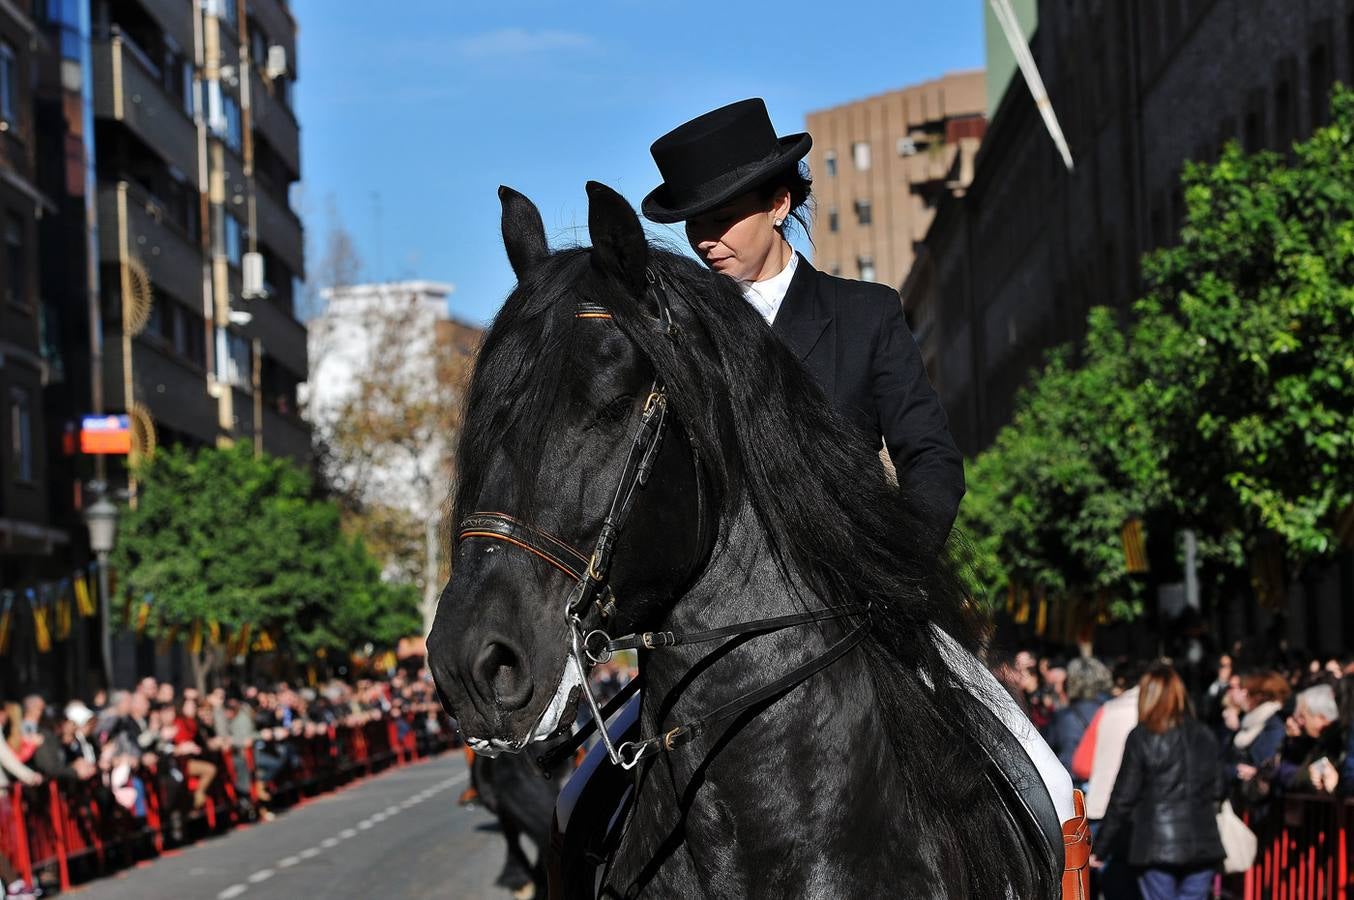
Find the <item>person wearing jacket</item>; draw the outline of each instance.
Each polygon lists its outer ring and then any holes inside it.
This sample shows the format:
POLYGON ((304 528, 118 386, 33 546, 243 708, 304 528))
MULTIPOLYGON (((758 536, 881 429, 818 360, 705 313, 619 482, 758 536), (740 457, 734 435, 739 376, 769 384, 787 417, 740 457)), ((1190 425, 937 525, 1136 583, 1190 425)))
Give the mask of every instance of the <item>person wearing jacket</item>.
POLYGON ((950 433, 947 418, 904 317, 899 295, 891 286, 845 279, 816 271, 785 239, 791 218, 806 227, 812 183, 801 163, 813 143, 807 132, 777 138, 763 100, 754 98, 723 106, 675 128, 652 143, 651 153, 664 181, 643 199, 642 210, 647 219, 660 224, 683 222, 691 249, 711 270, 735 279, 747 300, 802 363, 835 411, 858 430, 869 453, 885 448, 904 493, 921 508, 930 533, 921 538, 940 553, 965 490, 963 462, 950 433))
POLYGON ((1230 694, 1232 702, 1241 712, 1237 727, 1223 756, 1225 772, 1232 784, 1233 804, 1238 810, 1251 810, 1264 818, 1271 800, 1282 748, 1286 736, 1285 717, 1281 713, 1291 694, 1291 689, 1286 679, 1278 672, 1267 671, 1246 675, 1238 679, 1230 694))
POLYGON ((1070 661, 1066 668, 1066 690, 1068 705, 1055 712, 1047 731, 1047 742, 1070 773, 1074 755, 1093 718, 1105 701, 1112 686, 1111 674, 1105 665, 1093 657, 1080 657, 1070 661))
POLYGON ((1131 826, 1127 861, 1138 870, 1138 884, 1144 900, 1202 900, 1210 896, 1215 873, 1225 855, 1216 821, 1218 807, 1227 787, 1217 763, 1219 747, 1213 734, 1193 717, 1184 683, 1172 667, 1164 663, 1152 666, 1139 684, 1139 723, 1129 735, 1097 843, 1112 845, 1120 831, 1131 826))

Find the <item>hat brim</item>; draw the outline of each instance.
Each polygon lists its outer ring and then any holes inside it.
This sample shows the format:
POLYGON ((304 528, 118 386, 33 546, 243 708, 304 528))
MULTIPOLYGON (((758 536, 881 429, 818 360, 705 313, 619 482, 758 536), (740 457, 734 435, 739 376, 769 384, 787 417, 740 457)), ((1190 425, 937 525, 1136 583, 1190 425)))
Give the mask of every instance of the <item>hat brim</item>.
POLYGON ((753 188, 771 176, 796 163, 809 153, 812 143, 809 133, 799 133, 778 138, 779 152, 773 157, 723 184, 711 186, 699 200, 682 206, 674 206, 670 200, 667 183, 661 184, 647 195, 642 202, 641 209, 646 218, 656 223, 665 224, 680 222, 717 208, 753 188))

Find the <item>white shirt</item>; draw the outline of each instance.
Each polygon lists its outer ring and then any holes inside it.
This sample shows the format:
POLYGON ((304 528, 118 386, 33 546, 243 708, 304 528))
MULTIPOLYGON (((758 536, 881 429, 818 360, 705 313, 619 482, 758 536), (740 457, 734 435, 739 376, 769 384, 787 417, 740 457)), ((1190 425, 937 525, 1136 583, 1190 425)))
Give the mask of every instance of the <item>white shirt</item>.
POLYGON ((798 252, 792 252, 789 262, 779 274, 758 282, 740 282, 745 299, 764 317, 768 324, 772 324, 787 292, 797 267, 799 256, 798 252))

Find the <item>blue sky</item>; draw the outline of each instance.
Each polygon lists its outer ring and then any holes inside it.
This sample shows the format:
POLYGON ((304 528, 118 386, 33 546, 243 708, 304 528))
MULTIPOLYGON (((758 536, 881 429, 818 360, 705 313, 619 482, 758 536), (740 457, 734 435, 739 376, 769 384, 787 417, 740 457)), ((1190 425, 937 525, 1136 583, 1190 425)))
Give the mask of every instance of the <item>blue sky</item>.
MULTIPOLYGON (((299 31, 297 96, 302 133, 302 182, 295 196, 306 223, 311 261, 322 253, 330 197, 343 223, 356 238, 366 279, 423 278, 454 283, 451 313, 481 323, 491 318, 514 283, 499 237, 497 185, 512 185, 538 203, 553 244, 587 242, 585 181, 596 179, 615 187, 635 204, 660 181, 647 147, 658 135, 706 110, 749 96, 764 96, 779 134, 803 130, 805 113, 983 63, 982 1, 806 2, 700 4, 673 0, 400 0, 291 0, 299 31)), ((650 226, 651 235, 685 246, 679 226, 650 226)))

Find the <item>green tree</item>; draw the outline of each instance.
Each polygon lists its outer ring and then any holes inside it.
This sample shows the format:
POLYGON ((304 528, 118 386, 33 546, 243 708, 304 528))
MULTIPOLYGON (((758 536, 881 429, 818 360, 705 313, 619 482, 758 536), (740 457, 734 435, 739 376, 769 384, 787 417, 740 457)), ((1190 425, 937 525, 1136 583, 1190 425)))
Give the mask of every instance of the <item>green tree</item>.
MULTIPOLYGON (((405 627, 418 610, 406 593, 380 582, 379 571, 360 544, 342 536, 337 505, 315 499, 310 476, 286 459, 254 454, 245 444, 227 449, 164 448, 137 467, 138 500, 125 516, 113 558, 135 611, 144 597, 150 596, 149 635, 189 634, 194 623, 218 622, 233 634, 248 623, 255 635, 267 628, 301 662, 323 647, 337 649, 371 643, 392 644, 390 627, 405 627)), ((222 648, 205 639, 192 659, 199 684, 225 659, 222 648)))

